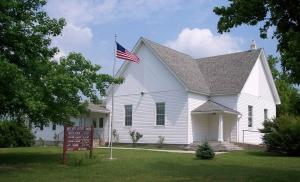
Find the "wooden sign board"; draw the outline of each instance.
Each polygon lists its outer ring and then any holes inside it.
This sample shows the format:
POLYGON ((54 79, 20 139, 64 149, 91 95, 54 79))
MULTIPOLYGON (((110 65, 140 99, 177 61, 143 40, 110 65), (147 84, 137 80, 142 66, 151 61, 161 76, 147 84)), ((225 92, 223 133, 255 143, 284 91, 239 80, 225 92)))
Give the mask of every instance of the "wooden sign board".
POLYGON ((70 126, 64 126, 64 136, 63 155, 63 163, 66 164, 66 152, 69 151, 75 151, 86 150, 90 150, 90 157, 92 156, 93 144, 93 127, 84 127, 74 126, 76 127, 70 126))

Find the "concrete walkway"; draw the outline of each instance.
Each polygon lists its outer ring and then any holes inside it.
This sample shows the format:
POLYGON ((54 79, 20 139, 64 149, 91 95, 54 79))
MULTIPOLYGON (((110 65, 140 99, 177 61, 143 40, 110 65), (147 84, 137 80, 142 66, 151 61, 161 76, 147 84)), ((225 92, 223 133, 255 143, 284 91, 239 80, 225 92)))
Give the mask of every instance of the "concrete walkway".
MULTIPOLYGON (((195 151, 178 150, 171 150, 155 149, 150 149, 140 148, 136 148, 120 147, 113 147, 113 149, 129 150, 141 150, 148 151, 163 152, 176 153, 180 153, 195 154, 195 151)), ((216 155, 226 153, 228 152, 215 152, 216 155)), ((109 149, 109 147, 94 147, 97 148, 109 149)))

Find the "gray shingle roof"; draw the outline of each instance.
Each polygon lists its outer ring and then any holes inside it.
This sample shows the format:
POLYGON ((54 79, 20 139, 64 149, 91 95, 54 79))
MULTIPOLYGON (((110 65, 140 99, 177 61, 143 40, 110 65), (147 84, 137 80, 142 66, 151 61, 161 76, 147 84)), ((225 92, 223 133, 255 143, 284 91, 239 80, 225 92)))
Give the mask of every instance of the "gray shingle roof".
POLYGON ((232 94, 239 93, 242 89, 262 49, 258 49, 256 50, 252 50, 224 55, 205 58, 197 59, 199 68, 205 77, 209 85, 210 90, 212 94, 217 94, 215 95, 224 94, 232 94))
POLYGON ((214 95, 235 94, 240 92, 244 85, 262 49, 252 50, 224 55, 217 56, 197 59, 194 59, 190 56, 154 42, 146 39, 142 37, 143 40, 156 54, 168 67, 183 83, 187 88, 188 90, 205 94, 210 95, 214 95))
POLYGON ((110 111, 104 107, 102 106, 91 103, 88 103, 87 109, 91 112, 102 113, 109 113, 110 111))
POLYGON ((197 113, 202 112, 204 113, 209 112, 207 113, 216 112, 228 112, 236 114, 239 114, 239 112, 230 108, 227 107, 221 104, 208 100, 208 101, 196 108, 197 109, 192 110, 192 112, 197 113))

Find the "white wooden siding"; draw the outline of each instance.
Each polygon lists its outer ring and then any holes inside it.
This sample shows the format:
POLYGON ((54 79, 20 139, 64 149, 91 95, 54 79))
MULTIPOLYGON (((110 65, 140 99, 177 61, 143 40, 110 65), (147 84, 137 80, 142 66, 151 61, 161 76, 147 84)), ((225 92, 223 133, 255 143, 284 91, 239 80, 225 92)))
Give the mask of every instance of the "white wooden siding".
POLYGON ((33 132, 35 136, 35 140, 43 139, 45 141, 55 141, 54 138, 54 137, 56 134, 60 134, 63 133, 63 126, 59 125, 56 126, 56 130, 52 130, 52 123, 50 123, 49 126, 44 126, 43 131, 42 129, 41 131, 39 127, 34 127, 32 128, 32 132, 33 132))
MULTIPOLYGON (((276 107, 269 83, 268 83, 264 68, 262 64, 261 59, 258 59, 245 84, 244 87, 238 97, 238 103, 237 105, 238 111, 243 114, 239 120, 238 127, 239 127, 238 140, 243 143, 243 130, 259 131, 258 129, 262 128, 262 124, 264 120, 264 109, 268 109, 268 117, 272 118, 276 116, 276 107), (253 106, 253 127, 248 127, 248 105, 253 106)), ((258 132, 254 132, 244 131, 244 142, 249 143, 253 143, 258 144, 262 142, 261 138, 262 134, 258 132)))
POLYGON ((259 131, 257 130, 261 128, 262 128, 262 124, 264 120, 264 109, 268 109, 268 112, 269 118, 275 117, 276 115, 276 107, 274 103, 267 100, 262 97, 254 96, 246 93, 242 93, 239 97, 238 102, 238 109, 242 114, 241 118, 239 120, 239 135, 238 140, 241 142, 251 143, 255 143, 258 144, 262 142, 261 137, 262 137, 261 133, 257 132, 253 132, 245 131, 244 142, 243 139, 243 130, 259 131), (253 125, 252 127, 248 127, 248 105, 254 106, 253 107, 253 119, 252 123, 253 125))
MULTIPOLYGON (((52 130, 52 123, 50 123, 49 126, 44 126, 43 130, 39 130, 41 129, 38 127, 36 127, 32 128, 32 132, 35 134, 36 140, 42 139, 45 141, 55 141, 54 138, 55 134, 59 135, 60 140, 62 140, 63 136, 63 132, 64 128, 62 125, 56 125, 56 130, 52 130)), ((99 127, 99 119, 102 118, 104 119, 104 127, 108 125, 108 118, 109 118, 107 114, 97 113, 90 113, 89 115, 80 117, 78 118, 71 117, 70 120, 74 125, 75 126, 90 126, 94 123, 91 122, 95 119, 96 119, 96 129, 100 128, 99 127)), ((103 131, 103 135, 101 132, 101 136, 107 135, 107 132, 109 131, 103 131)))
POLYGON ((140 64, 129 62, 129 63, 124 71, 121 76, 125 78, 124 83, 119 86, 115 88, 114 95, 116 96, 123 95, 129 95, 140 94, 140 92, 147 92, 145 93, 154 92, 165 91, 180 90, 184 90, 184 88, 178 81, 158 59, 150 52, 146 46, 142 45, 137 51, 137 55, 139 56, 140 60, 140 64))
MULTIPOLYGON (((142 134, 143 134, 143 138, 138 142, 143 143, 158 143, 158 136, 164 136, 167 144, 187 144, 187 123, 188 111, 187 94, 184 88, 172 74, 167 69, 148 49, 144 44, 137 50, 137 54, 141 60, 139 64, 133 63, 129 63, 124 72, 120 75, 125 78, 125 82, 115 89, 114 100, 114 109, 113 128, 117 130, 120 136, 120 143, 130 143, 131 141, 129 134, 128 135, 129 130, 136 130, 142 134), (156 126, 156 102, 165 102, 165 126, 156 126), (124 106, 129 104, 133 105, 132 127, 124 127, 125 119, 125 111, 124 106), (141 92, 145 93, 142 96, 141 92)), ((107 99, 107 108, 111 110, 111 98, 110 95, 107 99)))
MULTIPOLYGON (((165 143, 172 144, 187 144, 187 97, 185 91, 169 91, 162 94, 161 92, 151 93, 144 94, 143 96, 139 94, 126 96, 116 96, 114 100, 114 109, 113 128, 117 130, 120 136, 120 143, 131 143, 130 135, 128 134, 129 130, 136 130, 145 136, 138 142, 145 143, 158 143, 158 136, 165 136, 165 143), (156 102, 165 102, 165 126, 156 126, 156 102), (132 127, 125 126, 125 112, 124 105, 133 104, 132 127)), ((108 107, 111 108, 111 103, 109 100, 108 107)))

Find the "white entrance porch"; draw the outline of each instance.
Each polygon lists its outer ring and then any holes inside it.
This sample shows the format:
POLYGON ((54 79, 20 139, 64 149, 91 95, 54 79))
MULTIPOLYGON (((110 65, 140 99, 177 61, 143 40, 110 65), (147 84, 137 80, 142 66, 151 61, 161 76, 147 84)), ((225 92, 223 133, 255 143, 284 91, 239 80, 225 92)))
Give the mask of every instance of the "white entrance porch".
POLYGON ((231 142, 237 142, 237 125, 239 113, 232 109, 212 101, 208 101, 197 108, 192 111, 191 116, 192 124, 193 142, 197 143, 206 141, 231 142))

